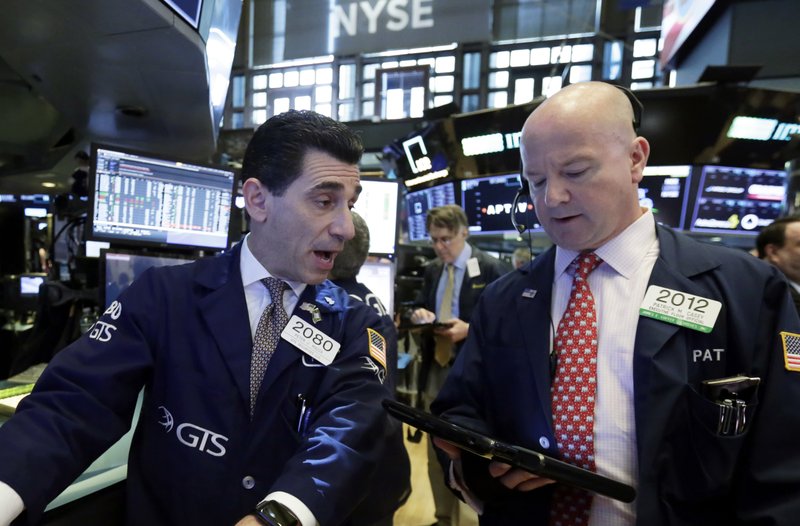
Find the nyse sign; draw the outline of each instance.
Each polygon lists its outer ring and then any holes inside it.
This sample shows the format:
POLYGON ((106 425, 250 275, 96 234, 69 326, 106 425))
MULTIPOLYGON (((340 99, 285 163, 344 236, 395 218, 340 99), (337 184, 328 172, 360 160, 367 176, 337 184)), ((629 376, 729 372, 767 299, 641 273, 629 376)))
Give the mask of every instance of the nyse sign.
POLYGON ((343 32, 352 37, 358 36, 359 28, 364 28, 363 24, 359 25, 359 20, 363 17, 366 21, 366 29, 369 34, 376 34, 380 24, 388 31, 402 31, 409 27, 416 29, 434 27, 435 23, 432 17, 432 8, 433 0, 363 0, 351 2, 348 6, 335 5, 331 16, 330 25, 334 38, 339 38, 343 32))
POLYGON ((491 40, 491 0, 287 0, 285 59, 303 58, 331 54, 340 55, 441 45, 462 41, 491 40), (327 10, 327 18, 319 16, 327 10))

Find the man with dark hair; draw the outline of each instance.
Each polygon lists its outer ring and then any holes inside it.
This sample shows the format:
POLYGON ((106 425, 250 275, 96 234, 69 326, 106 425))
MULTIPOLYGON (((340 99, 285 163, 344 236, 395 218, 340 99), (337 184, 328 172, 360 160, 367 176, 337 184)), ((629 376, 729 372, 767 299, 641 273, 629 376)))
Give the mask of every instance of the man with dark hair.
POLYGON ((635 487, 635 502, 623 502, 537 476, 504 463, 484 461, 438 439, 435 443, 450 454, 453 481, 481 512, 481 526, 520 524, 581 524, 589 526, 796 525, 800 514, 800 450, 800 413, 793 401, 800 399, 800 320, 791 302, 786 281, 776 269, 740 251, 700 242, 656 223, 651 210, 640 207, 638 189, 650 151, 649 142, 632 127, 632 102, 617 88, 597 81, 569 85, 538 105, 523 125, 520 143, 522 169, 538 219, 555 245, 529 264, 488 286, 476 307, 468 338, 431 411, 461 425, 542 453, 635 487))
POLYGON ((371 488, 385 451, 384 435, 389 423, 380 401, 392 395, 380 379, 385 374, 387 345, 378 314, 326 280, 336 258, 354 233, 350 210, 361 192, 358 162, 363 149, 359 139, 348 127, 310 111, 292 111, 267 120, 255 133, 244 156, 242 189, 252 231, 229 252, 182 266, 153 268, 144 273, 109 307, 89 332, 54 358, 14 416, 0 428, 0 524, 8 524, 24 507, 28 523, 37 523, 46 505, 130 427, 138 395, 143 388, 143 401, 127 464, 127 523, 140 525, 195 524, 220 525, 361 525, 383 518, 396 507, 395 495, 376 495, 357 520, 354 514, 371 488))
POLYGON ((800 216, 789 216, 778 219, 764 228, 759 234, 756 241, 756 246, 759 258, 768 262, 780 269, 789 281, 790 285, 790 292, 796 308, 800 311, 800 216))
MULTIPOLYGON (((416 302, 420 307, 411 312, 412 323, 429 323, 435 320, 447 325, 423 334, 421 345, 422 359, 418 384, 424 406, 428 408, 432 400, 436 397, 469 330, 469 322, 474 306, 487 285, 512 269, 507 264, 485 253, 467 242, 468 224, 464 210, 456 205, 446 205, 429 209, 426 216, 426 227, 437 258, 425 270, 423 285, 416 302)), ((458 501, 445 484, 442 470, 432 446, 429 441, 428 460, 428 471, 434 497, 437 525, 458 526, 458 501)))
MULTIPOLYGON (((365 285, 357 280, 357 276, 369 253, 370 233, 366 222, 357 212, 352 212, 355 236, 346 242, 343 249, 334 262, 329 278, 335 284, 341 287, 353 298, 374 308, 383 321, 378 329, 386 339, 386 369, 376 371, 381 375, 385 375, 384 383, 390 391, 394 392, 396 383, 398 352, 397 345, 398 337, 394 321, 378 297, 365 285)), ((381 482, 379 486, 374 487, 364 500, 363 507, 369 506, 370 502, 376 501, 375 496, 394 496, 396 500, 396 507, 371 526, 391 526, 393 522, 393 513, 406 500, 410 493, 410 465, 407 452, 403 442, 402 426, 399 421, 391 419, 384 434, 387 452, 379 469, 377 476, 381 482)))

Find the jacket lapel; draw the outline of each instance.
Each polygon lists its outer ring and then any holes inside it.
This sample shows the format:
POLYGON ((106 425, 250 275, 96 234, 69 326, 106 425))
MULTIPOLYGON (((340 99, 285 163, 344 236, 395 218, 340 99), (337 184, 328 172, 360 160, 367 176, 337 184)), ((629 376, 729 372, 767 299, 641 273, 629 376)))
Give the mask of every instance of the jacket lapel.
POLYGON ((518 320, 519 331, 524 341, 524 348, 528 350, 528 359, 536 388, 536 392, 542 415, 546 415, 546 420, 552 434, 551 380, 550 349, 551 320, 550 313, 554 270, 555 250, 552 249, 535 259, 532 265, 523 267, 523 273, 527 273, 529 285, 524 288, 516 299, 515 309, 518 320))
POLYGON ((217 347, 245 406, 249 403, 249 376, 252 347, 252 341, 239 264, 240 258, 240 243, 228 253, 215 259, 212 263, 201 268, 196 277, 196 281, 204 291, 199 303, 201 315, 214 339, 217 347))

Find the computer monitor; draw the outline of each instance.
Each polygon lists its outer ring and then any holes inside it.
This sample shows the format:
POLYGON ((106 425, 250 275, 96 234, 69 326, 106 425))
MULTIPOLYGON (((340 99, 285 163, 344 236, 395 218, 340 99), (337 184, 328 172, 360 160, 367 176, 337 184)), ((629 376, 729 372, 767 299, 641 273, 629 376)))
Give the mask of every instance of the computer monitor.
MULTIPOLYGON (((385 307, 386 313, 390 316, 394 316, 394 284, 395 268, 393 263, 388 261, 366 261, 362 266, 357 275, 356 280, 362 283, 369 288, 385 307)), ((368 297, 364 299, 366 303, 374 307, 375 306, 373 298, 368 297)))
POLYGON ((688 165, 680 166, 647 166, 644 171, 643 177, 639 185, 639 204, 651 210, 657 222, 675 229, 682 229, 691 185, 691 179, 692 167, 688 165))
POLYGON ((695 174, 699 173, 699 183, 687 228, 692 232, 721 233, 755 235, 764 227, 770 224, 782 214, 784 206, 786 171, 708 165, 695 167, 695 174))
POLYGON ((227 248, 235 175, 231 169, 191 163, 111 146, 93 144, 90 171, 90 211, 88 215, 87 236, 93 240, 110 242, 116 245, 137 245, 166 249, 181 248, 221 250, 227 248))
POLYGON ((456 204, 455 187, 453 181, 442 184, 418 190, 408 192, 405 198, 406 204, 406 219, 408 230, 409 241, 417 241, 426 240, 428 237, 426 226, 426 219, 427 211, 432 208, 449 204, 456 204))
POLYGON ((369 253, 375 255, 393 255, 396 249, 397 237, 399 182, 383 179, 373 179, 361 178, 362 191, 353 209, 366 221, 370 234, 370 240, 369 253))
POLYGON ((194 260, 191 256, 176 254, 161 254, 136 252, 132 250, 110 249, 101 251, 100 263, 101 267, 100 274, 101 284, 99 288, 101 304, 106 308, 137 278, 146 270, 155 266, 159 267, 163 266, 178 265, 189 263, 194 260))
MULTIPOLYGON (((520 186, 519 173, 513 173, 461 180, 461 197, 462 207, 467 215, 469 235, 484 234, 517 233, 511 221, 512 206, 520 186)), ((542 230, 534 211, 534 207, 527 195, 518 200, 516 214, 519 222, 528 226, 529 230, 533 231, 542 230)))

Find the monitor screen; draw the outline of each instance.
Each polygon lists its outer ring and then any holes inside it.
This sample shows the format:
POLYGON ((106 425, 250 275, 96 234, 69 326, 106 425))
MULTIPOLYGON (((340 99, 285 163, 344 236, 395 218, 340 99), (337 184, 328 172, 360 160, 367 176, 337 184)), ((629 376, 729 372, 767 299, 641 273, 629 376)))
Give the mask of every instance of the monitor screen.
MULTIPOLYGON (((519 173, 492 176, 472 179, 461 180, 461 196, 462 206, 467 216, 469 233, 473 235, 478 234, 494 234, 510 232, 516 232, 511 220, 511 215, 513 203, 520 186, 519 173)), ((528 196, 524 196, 517 202, 517 218, 519 222, 529 226, 531 231, 542 230, 528 196)))
POLYGON ((684 229, 683 222, 690 188, 692 167, 685 164, 685 166, 647 166, 644 171, 644 176, 639 184, 639 205, 652 210, 655 220, 659 223, 675 229, 684 229))
MULTIPOLYGON (((370 289, 383 305, 387 315, 394 316, 394 265, 392 262, 380 261, 365 261, 355 279, 370 289)), ((368 296, 365 300, 366 304, 376 307, 374 299, 368 296)))
POLYGON ((427 211, 432 208, 449 204, 456 204, 454 182, 449 182, 444 184, 410 192, 406 194, 406 210, 409 241, 419 241, 427 239, 426 219, 427 211))
POLYGON ((40 287, 44 282, 45 278, 45 274, 25 274, 19 276, 19 292, 22 297, 29 297, 38 296, 40 287))
POLYGON ((670 61, 675 56, 709 11, 714 5, 716 0, 666 0, 663 5, 661 32, 661 37, 663 41, 662 50, 660 54, 660 62, 662 67, 666 66, 670 61))
POLYGON ((106 309, 131 283, 145 271, 151 267, 158 266, 180 265, 194 261, 190 257, 173 254, 157 254, 135 253, 131 251, 114 249, 102 251, 101 258, 101 300, 106 309))
POLYGON ((369 228, 370 236, 370 242, 369 253, 377 255, 394 255, 397 239, 398 197, 399 193, 399 182, 382 179, 361 179, 362 190, 353 210, 364 218, 369 228))
POLYGON ((235 175, 233 170, 179 161, 102 145, 93 145, 90 178, 90 197, 91 207, 87 232, 90 239, 123 245, 128 244, 166 248, 227 249, 235 175))
POLYGON ((701 174, 688 228, 693 232, 748 234, 754 235, 781 215, 784 207, 786 172, 779 170, 772 170, 705 165, 694 168, 701 174))

